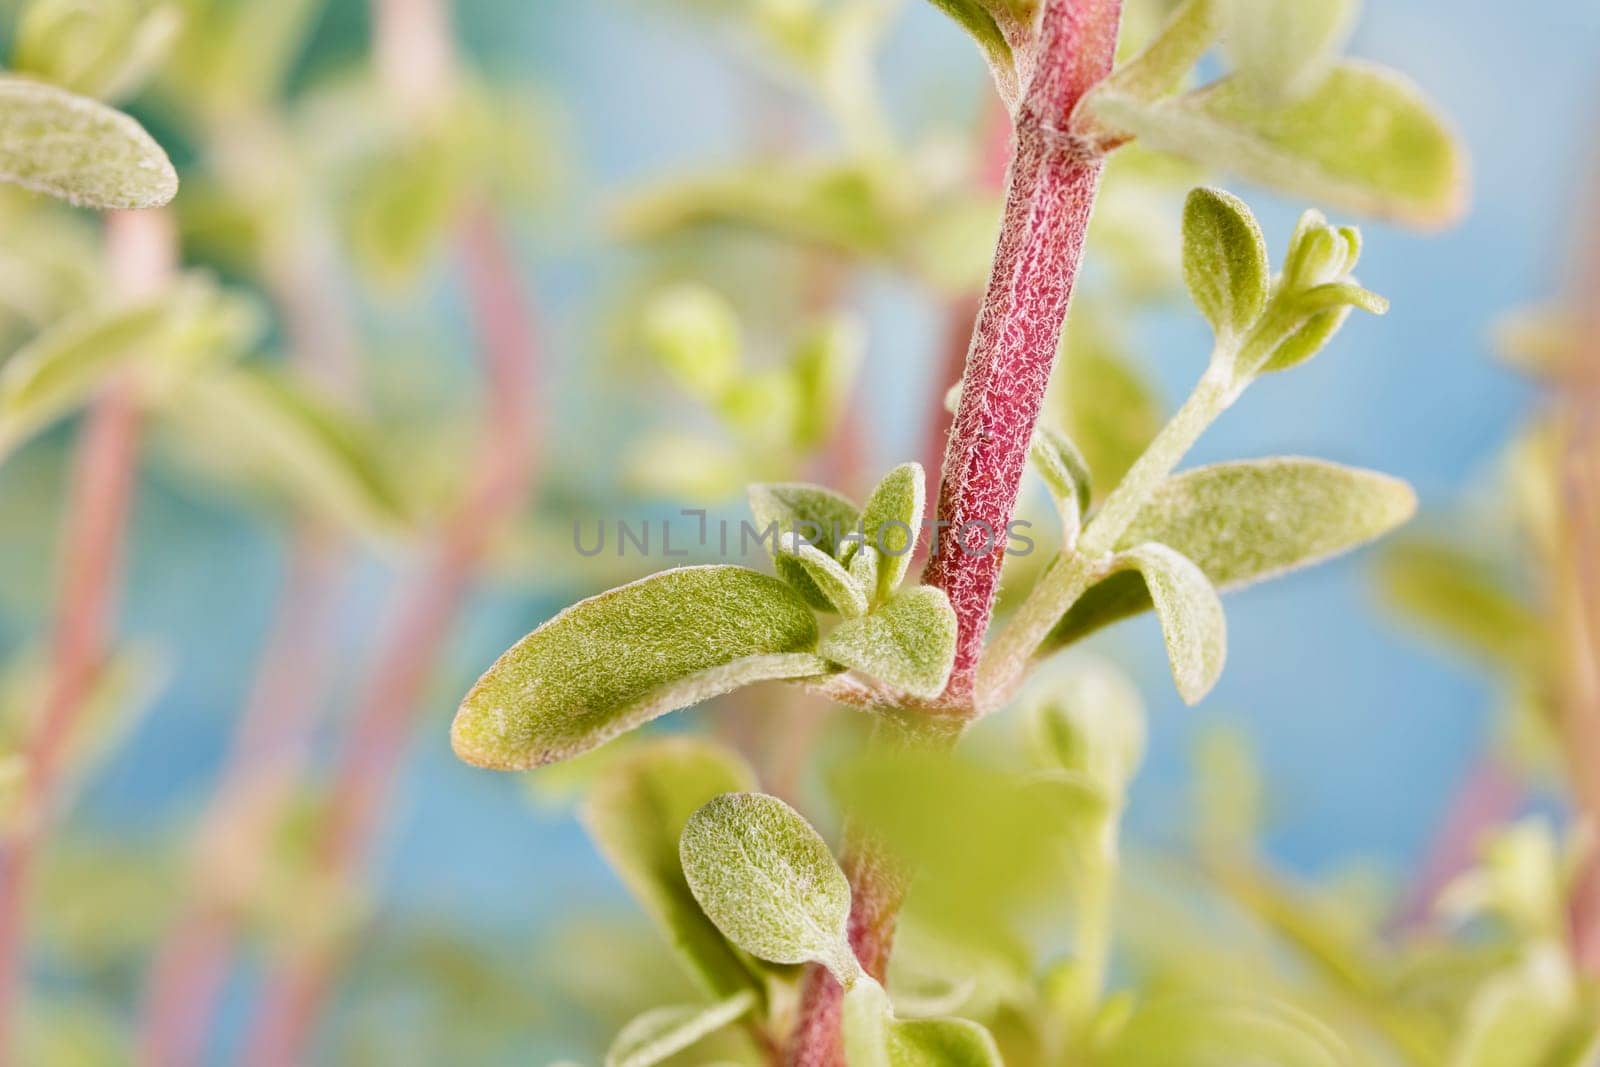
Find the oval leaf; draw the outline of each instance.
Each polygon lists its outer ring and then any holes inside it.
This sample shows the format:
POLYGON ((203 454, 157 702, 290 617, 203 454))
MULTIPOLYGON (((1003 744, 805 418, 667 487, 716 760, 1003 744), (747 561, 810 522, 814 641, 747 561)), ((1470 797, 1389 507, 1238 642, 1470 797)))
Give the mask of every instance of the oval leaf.
POLYGON ((585 600, 554 617, 504 654, 480 679, 465 698, 452 725, 452 748, 466 762, 492 769, 526 769, 579 754, 663 714, 758 681, 811 676, 829 669, 810 652, 817 642, 816 619, 798 594, 783 582, 741 567, 718 565, 666 571, 585 600))
POLYGON ((846 996, 842 1016, 843 1039, 847 1062, 853 1067, 999 1067, 1003 1062, 995 1042, 989 1031, 976 1022, 957 1018, 902 1020, 895 1018, 887 992, 873 979, 864 976, 846 996))
POLYGON ((1239 336, 1258 319, 1266 303, 1271 282, 1265 240, 1252 213, 1241 200, 1221 190, 1200 188, 1189 193, 1183 217, 1183 272, 1193 300, 1214 328, 1219 340, 1239 336))
POLYGON ((1226 623, 1220 600, 1210 581, 1196 564, 1166 545, 1151 542, 1122 553, 1118 560, 1138 570, 1144 579, 1160 622, 1176 687, 1187 704, 1196 704, 1210 691, 1219 677, 1226 658, 1226 623))
POLYGON ((762 992, 761 981, 743 956, 731 948, 698 906, 685 879, 679 859, 679 838, 691 814, 717 795, 754 789, 756 777, 735 753, 710 741, 691 737, 674 737, 649 746, 606 772, 594 785, 580 811, 581 821, 605 857, 652 919, 663 929, 705 989, 713 996, 728 997, 744 991, 762 992))
MULTIPOLYGON (((1173 477, 1156 490, 1124 536, 1121 548, 1152 540, 1166 544, 1197 564, 1216 588, 1227 591, 1323 561, 1376 539, 1407 521, 1415 514, 1416 496, 1405 482, 1390 476, 1313 459, 1287 457, 1204 466, 1173 477)), ((1142 580, 1135 574, 1116 574, 1089 590, 1058 624, 1042 647, 1046 653, 1078 640, 1108 624, 1149 609, 1151 602, 1142 580)))
POLYGON ((702 1038, 735 1021, 751 1010, 757 1000, 752 992, 742 992, 712 1006, 684 1006, 664 1007, 645 1012, 625 1025, 606 1054, 605 1067, 650 1067, 693 1045, 702 1038))
POLYGON ((704 912, 731 942, 758 958, 785 965, 814 962, 826 965, 845 986, 853 985, 861 970, 849 945, 847 927, 851 904, 850 885, 824 840, 799 813, 777 798, 757 793, 730 793, 713 799, 690 817, 680 840, 680 857, 687 882, 704 912))
POLYGON ((178 176, 166 154, 135 120, 110 107, 52 86, 17 78, 0 78, 0 179, 86 207, 107 210, 153 208, 170 202, 177 193, 178 176))
POLYGON ((1240 79, 1228 79, 1188 95, 1147 103, 1118 92, 1097 93, 1086 101, 1100 120, 1141 140, 1147 146, 1237 174, 1281 192, 1303 195, 1357 213, 1423 226, 1442 226, 1458 218, 1466 202, 1466 166, 1454 136, 1414 86, 1397 74, 1377 67, 1348 61, 1337 65, 1313 92, 1283 107, 1264 103, 1240 79))
POLYGON ((1141 1067, 1148 1064, 1209 1064, 1268 1063, 1284 1067, 1345 1067, 1357 1061, 1339 1037, 1317 1019, 1287 1004, 1265 998, 1198 996, 1169 996, 1139 1010, 1110 1044, 1102 1061, 1111 1067, 1141 1067))
POLYGON ((796 534, 781 535, 779 560, 798 564, 829 603, 830 608, 849 618, 857 618, 868 611, 868 588, 858 583, 842 564, 816 547, 801 540, 796 534))
POLYGON ((871 592, 875 603, 885 598, 899 587, 910 564, 921 526, 925 505, 925 474, 920 464, 913 462, 894 468, 875 488, 862 513, 862 530, 866 545, 876 548, 881 556, 877 585, 871 592))
POLYGON ((1219 4, 1223 17, 1223 36, 1228 54, 1239 77, 1261 98, 1279 100, 1299 96, 1314 88, 1345 43, 1355 20, 1356 4, 1351 0, 1223 0, 1219 4))
POLYGON ((822 656, 919 698, 932 699, 942 692, 952 670, 956 647, 957 620, 945 594, 936 588, 924 586, 899 594, 865 617, 844 621, 824 639, 818 650, 822 656))

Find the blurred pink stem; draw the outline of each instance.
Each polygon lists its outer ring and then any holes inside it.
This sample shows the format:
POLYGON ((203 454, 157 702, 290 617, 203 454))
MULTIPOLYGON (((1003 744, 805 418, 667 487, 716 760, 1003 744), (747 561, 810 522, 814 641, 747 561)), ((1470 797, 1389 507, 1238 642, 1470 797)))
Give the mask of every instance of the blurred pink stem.
MULTIPOLYGON (((328 885, 344 884, 354 878, 369 853, 386 798, 399 765, 424 683, 463 601, 472 573, 494 535, 525 497, 532 478, 534 324, 516 284, 515 272, 491 214, 480 208, 467 219, 461 238, 467 285, 481 331, 488 424, 477 467, 478 477, 464 504, 438 533, 431 559, 399 615, 397 623, 374 664, 336 766, 326 828, 318 850, 328 885)), ((263 1067, 301 1062, 335 979, 342 956, 336 943, 317 941, 294 950, 268 978, 245 1061, 263 1067)))
MULTIPOLYGON (((67 751, 109 649, 127 525, 136 473, 140 426, 137 382, 126 372, 111 383, 89 410, 74 459, 60 569, 62 578, 45 700, 27 749, 23 793, 0 868, 0 1062, 10 1062, 16 1041, 17 1004, 25 970, 26 907, 33 865, 50 825, 52 802, 67 751)), ((122 212, 107 219, 107 253, 117 293, 132 300, 153 295, 170 278, 177 250, 170 217, 160 212, 122 212)))
POLYGON ((1472 866, 1485 833, 1514 816, 1524 798, 1523 785, 1494 758, 1486 757, 1473 767, 1455 795, 1425 858, 1421 871, 1408 893, 1395 925, 1403 929, 1422 925, 1429 920, 1441 893, 1452 881, 1472 866))

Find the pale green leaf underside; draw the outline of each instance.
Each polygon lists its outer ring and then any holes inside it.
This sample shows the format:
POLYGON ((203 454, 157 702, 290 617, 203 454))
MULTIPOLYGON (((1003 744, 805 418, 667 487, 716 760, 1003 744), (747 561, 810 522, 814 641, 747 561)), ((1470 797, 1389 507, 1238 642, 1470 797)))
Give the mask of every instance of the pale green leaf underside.
POLYGON ((1173 675, 1179 693, 1187 704, 1197 704, 1210 690, 1220 676, 1226 657, 1226 624, 1221 602, 1213 586, 1196 564, 1166 545, 1150 542, 1128 550, 1119 556, 1119 562, 1137 570, 1142 576, 1160 622, 1173 675))
POLYGON ((717 795, 754 789, 756 777, 735 753, 710 741, 687 736, 663 739, 607 771, 592 788, 580 811, 581 820, 602 853, 652 919, 660 926, 709 994, 726 998, 745 991, 762 993, 762 981, 745 959, 732 949, 697 904, 684 877, 679 856, 679 840, 689 816, 717 795))
POLYGON ((149 208, 166 204, 177 194, 178 176, 163 150, 136 121, 113 108, 55 87, 15 77, 0 77, 0 179, 83 206, 104 210, 149 208))
POLYGON ((931 700, 942 692, 954 663, 957 623, 952 609, 943 591, 923 585, 895 596, 865 617, 844 621, 823 640, 817 651, 826 658, 917 697, 931 700))
POLYGON ((751 1010, 757 1001, 755 995, 747 991, 710 1006, 677 1006, 654 1009, 637 1016, 622 1028, 606 1055, 604 1067, 650 1067, 689 1047, 701 1039, 735 1021, 751 1010))
MULTIPOLYGON (((1227 591, 1325 560, 1382 536, 1410 519, 1415 512, 1415 495, 1406 483, 1386 475, 1313 459, 1276 458, 1205 466, 1176 476, 1158 488, 1124 536, 1120 548, 1157 540, 1196 563, 1216 588, 1227 591)), ((1063 618, 1040 649, 1046 654, 1111 623, 1149 609, 1151 601, 1143 580, 1135 572, 1113 575, 1089 590, 1063 618)))
POLYGON ((680 840, 680 857, 688 884, 704 912, 731 942, 755 957, 784 965, 814 962, 827 966, 847 986, 860 971, 848 942, 847 927, 851 903, 851 887, 824 840, 799 813, 775 797, 748 792, 721 795, 690 816, 680 840))
POLYGON ((1237 75, 1262 97, 1280 99, 1296 96, 1314 87, 1343 45, 1355 18, 1354 0, 1315 0, 1309 3, 1278 0, 1216 0, 1223 15, 1223 39, 1237 75))
POLYGON ((1094 94, 1087 102, 1099 120, 1139 138, 1147 147, 1172 153, 1240 175, 1281 192, 1305 196, 1356 213, 1423 226, 1442 226, 1460 215, 1466 200, 1466 166, 1455 138, 1417 90, 1401 76, 1374 66, 1347 61, 1336 66, 1313 92, 1281 107, 1262 102, 1241 80, 1228 79, 1191 94, 1148 103, 1111 91, 1094 94))
POLYGON ((1221 338, 1237 336, 1254 324, 1266 303, 1270 284, 1267 250, 1259 227, 1251 211, 1238 198, 1219 190, 1203 188, 1192 191, 1186 202, 1183 220, 1183 272, 1193 300, 1221 338))
POLYGON ((525 769, 577 755, 668 712, 758 681, 805 677, 828 671, 827 665, 811 653, 817 642, 816 619, 802 598, 786 583, 744 568, 718 565, 669 570, 593 597, 566 609, 509 650, 480 678, 459 708, 452 727, 453 750, 466 762, 492 769, 525 769))

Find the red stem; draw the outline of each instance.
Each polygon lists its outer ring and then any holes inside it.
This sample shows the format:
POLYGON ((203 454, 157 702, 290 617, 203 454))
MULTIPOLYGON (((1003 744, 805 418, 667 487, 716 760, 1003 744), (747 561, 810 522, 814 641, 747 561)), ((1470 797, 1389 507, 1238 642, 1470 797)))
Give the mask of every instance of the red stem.
MULTIPOLYGON (((439 532, 431 560, 400 614, 395 628, 375 662, 336 767, 325 832, 318 848, 325 885, 344 884, 354 877, 371 848, 383 804, 394 779, 429 670, 453 624, 474 569, 495 532, 524 497, 532 476, 534 327, 515 282, 514 270, 491 216, 482 210, 472 213, 462 233, 463 260, 485 357, 485 396, 489 422, 478 465, 479 476, 466 502, 439 532)), ((340 965, 339 947, 327 940, 315 940, 294 951, 268 979, 245 1062, 265 1066, 301 1062, 340 965)))
MULTIPOLYGON (((25 780, 16 823, 0 860, 0 1060, 6 1063, 15 1044, 16 1002, 23 978, 27 896, 37 852, 49 830, 53 804, 66 757, 85 706, 108 652, 136 471, 140 426, 137 381, 127 372, 112 382, 90 408, 80 437, 72 472, 61 565, 62 585, 58 602, 47 692, 26 753, 25 780)), ((176 244, 168 216, 158 212, 127 212, 107 218, 107 252, 116 291, 125 298, 141 299, 159 290, 171 275, 176 244)))
POLYGON ((1120 18, 1120 0, 1049 0, 1042 15, 1037 67, 1015 118, 1015 141, 1004 220, 990 279, 979 315, 963 380, 963 392, 945 459, 938 506, 939 540, 923 580, 946 591, 959 619, 956 665, 944 700, 954 710, 970 709, 973 682, 998 583, 1007 526, 1013 513, 1033 431, 1054 363, 1103 165, 1103 155, 1094 143, 1071 132, 1072 113, 1084 95, 1110 72, 1120 18))
MULTIPOLYGON (((944 459, 937 517, 941 533, 923 580, 947 592, 959 620, 957 663, 943 702, 954 711, 970 711, 973 681, 997 586, 1007 526, 1012 516, 1031 439, 1054 363, 1102 169, 1104 156, 1094 143, 1072 133, 1072 114, 1082 97, 1111 71, 1121 14, 1121 0, 1046 0, 1032 77, 1016 115, 1006 206, 993 267, 966 360, 962 396, 944 459), (970 554, 965 545, 981 544, 991 530, 995 550, 970 554)), ((880 976, 887 963, 902 891, 883 866, 858 849, 848 866, 852 885, 851 943, 866 970, 880 976)), ((839 1031, 842 990, 814 965, 806 978, 788 1062, 805 1067, 835 1067, 844 1063, 839 1031)))

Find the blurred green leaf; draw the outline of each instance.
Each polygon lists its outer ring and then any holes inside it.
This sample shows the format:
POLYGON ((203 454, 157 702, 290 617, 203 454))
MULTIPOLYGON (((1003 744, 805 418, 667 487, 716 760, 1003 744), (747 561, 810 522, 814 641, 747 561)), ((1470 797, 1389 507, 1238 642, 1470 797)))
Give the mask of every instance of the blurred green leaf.
POLYGON ((1309 197, 1361 214, 1421 226, 1443 226, 1461 215, 1466 199, 1466 165, 1454 137, 1415 88, 1399 76, 1374 66, 1342 62, 1309 95, 1281 107, 1261 103, 1243 82, 1233 78, 1181 97, 1148 103, 1114 92, 1095 93, 1087 102, 1099 120, 1139 138, 1146 145, 1237 174, 1281 192, 1309 197))
POLYGON ((0 179, 86 207, 105 210, 159 207, 172 200, 178 189, 178 176, 162 148, 132 118, 88 98, 52 86, 15 77, 0 78, 0 179))
POLYGON ((775 797, 750 792, 725 794, 708 802, 689 818, 680 841, 680 856, 688 884, 705 913, 730 941, 755 957, 780 964, 818 963, 826 966, 848 988, 861 972, 848 940, 847 927, 851 904, 851 888, 824 840, 797 811, 775 797))
POLYGON ((1553 945, 1536 954, 1518 969, 1487 980, 1470 1003, 1449 1062, 1454 1067, 1579 1067, 1591 1063, 1600 1051, 1600 1009, 1592 992, 1585 995, 1575 989, 1569 966, 1553 945))
POLYGON ((1220 676, 1226 657, 1226 623, 1219 597, 1205 573, 1192 561, 1167 545, 1149 541, 1118 554, 1119 565, 1135 568, 1143 578, 1162 628, 1174 680, 1181 696, 1190 706, 1199 702, 1212 688, 1220 676))
POLYGON ((1357 7, 1355 0, 1217 0, 1223 17, 1222 36, 1237 76, 1262 98, 1274 102, 1296 98, 1315 88, 1342 49, 1356 21, 1357 7))
MULTIPOLYGON (((1384 475, 1311 459, 1281 458, 1204 466, 1173 477, 1157 489, 1121 541, 1125 547, 1151 540, 1166 544, 1195 562, 1217 589, 1230 590, 1326 560, 1383 535, 1409 519, 1415 511, 1415 495, 1403 481, 1384 475)), ((1044 653, 1069 644, 1104 626, 1149 608, 1149 594, 1137 575, 1114 575, 1094 587, 1063 617, 1043 646, 1044 653)))
POLYGON ((1349 1067, 1356 1062, 1353 1054, 1333 1031, 1312 1016, 1288 1004, 1264 998, 1192 995, 1162 998, 1138 1009, 1097 1061, 1112 1067, 1144 1067, 1151 1064, 1181 1064, 1185 1067, 1233 1067, 1245 1063, 1271 1064, 1275 1067, 1349 1067))
POLYGON ((633 1019, 623 1028, 606 1054, 605 1067, 650 1067, 693 1045, 702 1038, 728 1025, 750 1011, 756 1003, 756 996, 747 990, 711 1006, 678 1006, 653 1009, 633 1019))
POLYGON ((1032 728, 1033 749, 1040 763, 1083 777, 1112 800, 1122 796, 1143 758, 1146 733, 1143 703, 1136 687, 1123 673, 1104 661, 1091 660, 1071 663, 1031 683, 1024 700, 1032 728))
POLYGON ((1502 665, 1523 666, 1532 664, 1545 652, 1550 629, 1535 609, 1505 583, 1483 559, 1456 546, 1437 540, 1407 539, 1384 550, 1378 558, 1377 580, 1386 601, 1414 624, 1477 657, 1487 657, 1502 665))
POLYGON ((1211 324, 1221 344, 1244 333, 1255 322, 1266 305, 1271 282, 1265 241, 1252 212, 1240 199, 1218 189, 1194 189, 1186 203, 1184 213, 1183 272, 1193 300, 1211 324))
POLYGON ((1163 406, 1153 386, 1135 367, 1116 342, 1108 326, 1085 317, 1080 311, 1071 317, 1063 339, 1063 351, 1059 369, 1052 386, 1052 413, 1058 425, 1081 451, 1089 467, 1095 492, 1105 493, 1117 484, 1153 439, 1165 421, 1163 406))
POLYGON ((844 620, 822 640, 817 651, 825 658, 918 698, 931 699, 938 697, 949 678, 955 659, 957 621, 944 591, 930 586, 920 586, 897 594, 865 616, 844 620))
POLYGON ((178 4, 140 0, 31 0, 18 22, 13 68, 22 73, 90 97, 114 101, 136 94, 165 60, 183 31, 183 12, 178 4))
POLYGON ((720 565, 669 570, 582 601, 554 617, 504 654, 469 691, 452 724, 452 746, 464 761, 490 769, 525 769, 574 756, 666 713, 758 681, 809 676, 826 672, 827 665, 811 653, 817 642, 817 622, 805 602, 784 582, 740 567, 720 565))
POLYGON ((607 859, 655 922, 662 927, 708 993, 722 999, 747 991, 762 993, 761 980, 700 910, 685 880, 679 856, 679 840, 688 817, 705 803, 724 793, 754 790, 755 776, 736 754, 710 741, 682 736, 653 743, 603 774, 582 806, 581 820, 607 859))
POLYGON ((992 1036, 982 1025, 965 1019, 945 1018, 898 1020, 894 1014, 887 994, 875 980, 865 976, 846 994, 842 1020, 844 1050, 850 1067, 1000 1067, 1002 1061, 992 1036))
POLYGON ((654 295, 645 309, 643 327, 645 339, 660 362, 679 385, 692 395, 702 398, 715 398, 729 386, 737 373, 741 348, 739 325, 734 309, 724 297, 707 287, 693 284, 679 284, 654 295))
POLYGON ((185 441, 185 452, 200 463, 273 488, 299 505, 362 533, 382 538, 399 537, 412 522, 412 508, 398 487, 373 428, 319 394, 310 384, 292 373, 267 368, 239 367, 193 378, 167 406, 167 416, 185 441))

